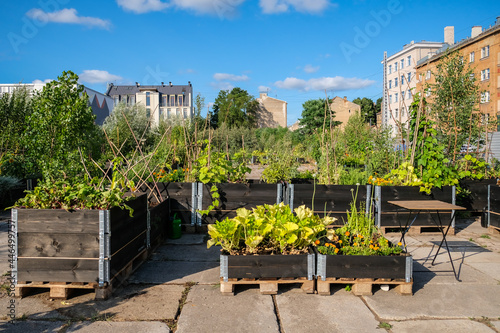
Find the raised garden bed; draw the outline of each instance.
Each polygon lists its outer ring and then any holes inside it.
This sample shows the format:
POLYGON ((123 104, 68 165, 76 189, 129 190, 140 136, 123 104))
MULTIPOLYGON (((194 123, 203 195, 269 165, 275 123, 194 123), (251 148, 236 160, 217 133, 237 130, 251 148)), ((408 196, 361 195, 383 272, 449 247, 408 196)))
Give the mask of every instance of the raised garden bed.
POLYGON ((412 277, 413 267, 413 263, 412 256, 407 254, 384 256, 340 255, 324 255, 317 253, 317 260, 316 270, 317 280, 317 287, 319 295, 330 295, 330 284, 352 284, 352 290, 355 295, 372 295, 372 284, 394 284, 398 293, 406 295, 412 295, 412 289, 413 281, 412 277))
POLYGON ((19 296, 23 296, 29 284, 34 287, 43 285, 47 282, 63 285, 71 284, 75 287, 84 284, 96 288, 96 298, 105 298, 109 296, 113 282, 138 266, 138 258, 144 260, 147 255, 148 240, 147 197, 143 195, 126 203, 134 210, 133 217, 129 216, 129 211, 116 207, 109 210, 77 210, 73 211, 40 209, 12 209, 12 218, 17 230, 17 275, 19 296))

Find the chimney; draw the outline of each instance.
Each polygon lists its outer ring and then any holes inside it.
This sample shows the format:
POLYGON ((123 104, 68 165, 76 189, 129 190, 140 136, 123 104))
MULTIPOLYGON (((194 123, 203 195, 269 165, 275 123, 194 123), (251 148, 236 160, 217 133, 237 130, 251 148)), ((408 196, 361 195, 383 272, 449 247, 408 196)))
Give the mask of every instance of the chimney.
POLYGON ((191 88, 192 85, 190 81, 188 81, 188 84, 191 88))
POLYGON ((163 87, 164 86, 164 82, 161 82, 161 86, 163 87))
POLYGON ((169 81, 169 86, 172 87, 173 86, 171 81, 170 83, 169 81))
POLYGON ((347 98, 348 97, 344 96, 344 102, 347 102, 347 98))
POLYGON ((474 38, 478 36, 478 35, 482 33, 482 27, 480 26, 473 26, 472 29, 471 34, 471 38, 474 38))
POLYGON ((454 43, 454 26, 448 26, 444 28, 444 43, 446 43, 449 45, 453 45, 454 43))
POLYGON ((135 82, 136 86, 139 87, 141 85, 137 82, 135 82))

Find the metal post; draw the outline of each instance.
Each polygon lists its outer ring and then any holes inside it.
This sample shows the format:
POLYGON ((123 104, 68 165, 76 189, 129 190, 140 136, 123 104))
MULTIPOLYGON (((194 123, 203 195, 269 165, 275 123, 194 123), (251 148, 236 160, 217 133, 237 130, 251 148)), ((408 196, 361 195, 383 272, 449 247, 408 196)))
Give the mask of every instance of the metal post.
POLYGON ((276 203, 278 204, 282 202, 283 202, 283 185, 280 183, 278 183, 277 186, 277 198, 276 203))
POLYGON ((102 287, 109 282, 110 272, 110 237, 111 235, 109 221, 110 210, 100 210, 99 213, 99 286, 102 287))
POLYGON ((376 223, 377 227, 381 228, 381 188, 380 186, 376 186, 375 189, 375 198, 376 218, 376 223))
POLYGON ((293 212, 294 206, 294 184, 289 184, 288 189, 288 204, 292 212, 293 212))
POLYGON ((191 226, 193 226, 195 225, 197 221, 197 217, 196 208, 198 207, 197 202, 197 193, 198 187, 196 182, 194 183, 192 183, 192 189, 191 208, 191 226))
POLYGON ((11 278, 13 279, 13 283, 17 285, 18 277, 18 267, 17 263, 18 253, 18 246, 19 242, 18 233, 18 210, 16 209, 12 209, 11 212, 11 223, 9 223, 9 228, 8 232, 9 236, 12 232, 15 236, 15 242, 14 253, 12 257, 11 270, 11 278))
POLYGON ((200 212, 203 208, 202 203, 203 205, 203 183, 198 183, 197 198, 197 214, 196 212, 197 225, 200 226, 202 225, 202 217, 200 212))
POLYGON ((487 213, 487 226, 489 229, 490 225, 490 212, 491 208, 490 204, 491 192, 491 185, 488 185, 488 193, 487 198, 488 196, 487 213))
MULTIPOLYGON (((452 204, 455 205, 456 203, 456 185, 452 186, 452 204)), ((452 210, 451 214, 451 218, 453 219, 451 223, 451 228, 455 228, 456 214, 455 210, 452 210)))
POLYGON ((371 193, 372 185, 366 185, 366 207, 365 216, 371 216, 371 207, 372 201, 371 203, 372 198, 371 197, 371 193))

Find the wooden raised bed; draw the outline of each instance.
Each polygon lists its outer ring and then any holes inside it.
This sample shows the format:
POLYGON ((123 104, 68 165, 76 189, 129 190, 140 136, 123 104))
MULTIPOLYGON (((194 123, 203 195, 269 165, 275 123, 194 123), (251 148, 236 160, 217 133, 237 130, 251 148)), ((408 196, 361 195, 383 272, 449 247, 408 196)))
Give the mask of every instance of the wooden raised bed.
MULTIPOLYGON (((124 279, 124 273, 130 273, 147 255, 148 238, 147 197, 143 195, 126 203, 134 210, 133 218, 129 216, 129 211, 116 207, 109 210, 78 210, 74 211, 31 209, 12 209, 12 219, 17 229, 17 267, 18 295, 23 296, 29 286, 38 287, 48 284, 63 286, 92 286, 96 287, 96 298, 107 298, 111 291, 111 287, 115 280, 124 279)), ((57 294, 56 287, 51 288, 57 294)))
POLYGON ((494 185, 489 185, 488 194, 488 204, 486 212, 487 225, 491 233, 496 234, 500 233, 500 186, 494 185))
POLYGON ((238 284, 258 284, 262 294, 277 294, 279 284, 302 283, 302 290, 308 293, 314 293, 315 254, 311 252, 310 254, 294 255, 251 255, 243 256, 221 255, 220 260, 221 293, 225 295, 234 295, 234 286, 238 284))
POLYGON ((339 255, 324 255, 317 253, 317 269, 316 273, 318 294, 323 295, 330 295, 330 288, 331 284, 352 284, 352 290, 355 295, 372 295, 372 284, 395 284, 397 292, 404 295, 412 295, 412 289, 413 281, 412 277, 413 269, 413 263, 412 256, 407 254, 403 254, 395 256, 371 256, 339 255))

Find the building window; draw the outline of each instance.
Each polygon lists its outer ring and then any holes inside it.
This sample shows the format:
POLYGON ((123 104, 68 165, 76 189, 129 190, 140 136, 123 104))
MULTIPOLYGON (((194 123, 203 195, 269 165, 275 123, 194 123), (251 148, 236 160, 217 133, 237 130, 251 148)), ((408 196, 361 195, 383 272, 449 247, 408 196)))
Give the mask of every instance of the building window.
POLYGON ((472 63, 475 61, 475 52, 471 52, 469 55, 469 62, 472 63))
POLYGON ((488 68, 489 69, 485 69, 481 71, 481 81, 489 80, 490 76, 490 69, 488 68))
POLYGON ((398 62, 394 63, 394 71, 397 72, 398 70, 398 63, 396 63, 398 62))
POLYGON ((117 106, 119 103, 119 96, 114 96, 114 106, 117 106))
POLYGON ((151 115, 151 111, 150 108, 146 108, 146 115, 148 119, 149 119, 151 115))
POLYGON ((167 119, 170 119, 172 117, 171 113, 171 109, 169 107, 167 110, 167 119))
POLYGON ((167 101, 168 101, 168 97, 169 96, 165 95, 163 96, 162 97, 162 105, 160 106, 168 106, 167 101))
POLYGON ((135 105, 136 103, 136 99, 135 95, 131 95, 130 98, 130 103, 131 105, 135 105))
POLYGON ((431 88, 427 88, 426 91, 426 95, 428 98, 431 94, 431 88))
POLYGON ((163 114, 164 109, 163 108, 159 108, 159 119, 162 120, 163 114))
POLYGON ((404 83, 405 76, 403 74, 401 77, 401 85, 405 84, 404 83))
POLYGON ((392 73, 392 65, 389 65, 388 68, 389 75, 390 74, 392 73))
POLYGON ((389 95, 389 103, 392 103, 392 95, 389 95))
POLYGON ((170 95, 170 106, 175 106, 175 95, 170 95))
POLYGON ((426 79, 430 79, 431 77, 431 72, 429 69, 426 74, 426 79))
POLYGON ((187 119, 188 117, 188 113, 186 108, 184 108, 183 111, 184 119, 187 119))
POLYGON ((411 89, 408 90, 407 99, 411 99, 412 97, 411 89))
POLYGON ((146 106, 150 106, 150 101, 151 97, 150 96, 150 92, 146 92, 146 106))
POLYGON ((411 66, 411 56, 410 54, 407 58, 407 66, 411 66))
POLYGON ((482 48, 481 49, 481 59, 488 57, 489 57, 489 46, 489 45, 482 48))
POLYGON ((398 115, 398 110, 396 107, 395 112, 395 116, 397 119, 398 115))
POLYGON ((179 95, 178 98, 178 104, 179 106, 183 106, 183 95, 179 95))
POLYGON ((401 110, 401 116, 404 117, 405 112, 405 108, 403 107, 401 110))
POLYGON ((403 69, 404 67, 404 59, 401 59, 401 64, 400 68, 403 69))
POLYGON ((398 93, 395 93, 395 102, 398 102, 398 93))
POLYGON ((398 85, 398 78, 395 78, 394 81, 394 87, 397 87, 398 85))
POLYGON ((411 72, 408 72, 407 75, 407 81, 408 83, 411 82, 411 72))
POLYGON ((405 98, 405 91, 403 91, 405 90, 401 91, 401 100, 403 101, 405 98))
POLYGON ((393 88, 392 87, 392 80, 389 80, 389 89, 393 88))
POLYGON ((180 109, 178 108, 176 108, 176 116, 179 117, 180 117, 180 109))
POLYGON ((481 93, 481 103, 486 103, 490 101, 490 92, 488 91, 486 91, 481 93))

